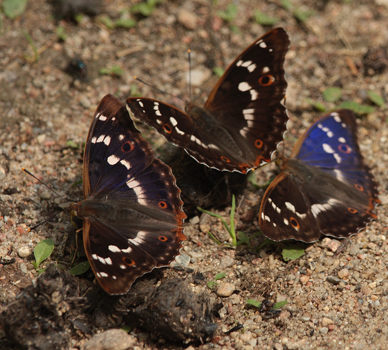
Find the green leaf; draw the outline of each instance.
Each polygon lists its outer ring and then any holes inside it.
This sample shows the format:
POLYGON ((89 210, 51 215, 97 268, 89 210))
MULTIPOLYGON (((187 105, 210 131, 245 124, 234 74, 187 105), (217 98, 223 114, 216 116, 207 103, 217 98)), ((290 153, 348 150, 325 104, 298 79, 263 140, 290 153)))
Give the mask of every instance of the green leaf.
POLYGON ((225 70, 221 67, 215 67, 213 70, 213 72, 216 76, 221 77, 224 73, 225 70))
POLYGON ((49 257, 52 253, 54 249, 54 243, 52 239, 45 239, 37 244, 34 250, 35 261, 33 265, 37 269, 41 263, 49 257))
POLYGON ((97 17, 97 20, 104 25, 109 29, 113 29, 114 27, 114 23, 112 19, 108 16, 106 15, 102 15, 97 17))
POLYGON ((214 280, 216 281, 221 279, 225 277, 226 275, 226 273, 219 273, 215 275, 214 280))
POLYGON ((278 18, 269 16, 259 10, 256 10, 255 13, 255 21, 259 24, 265 26, 270 26, 275 24, 278 22, 278 18))
POLYGON ((323 97, 325 100, 325 101, 334 103, 340 99, 342 95, 342 89, 338 87, 329 87, 323 91, 323 97))
POLYGON ((361 115, 371 113, 375 111, 375 107, 367 105, 360 104, 354 101, 343 101, 338 107, 338 109, 349 109, 356 113, 357 114, 361 115))
POLYGON ((298 245, 289 245, 289 246, 283 249, 282 252, 282 256, 285 262, 286 261, 295 260, 299 258, 304 255, 305 251, 306 250, 302 248, 297 246, 298 245))
POLYGON ((291 1, 287 0, 282 0, 281 2, 281 6, 285 9, 289 11, 292 9, 292 5, 291 1))
POLYGON ((129 333, 133 328, 133 327, 126 325, 128 326, 124 326, 120 328, 125 331, 127 333, 129 333))
POLYGON ((82 275, 90 269, 90 264, 88 260, 84 261, 75 265, 70 271, 70 273, 74 276, 82 275))
POLYGON ((118 77, 122 76, 124 73, 124 72, 120 66, 113 66, 109 68, 101 68, 99 71, 100 75, 112 75, 118 77))
POLYGON ((247 304, 255 307, 258 308, 261 306, 262 302, 258 301, 254 299, 248 299, 246 302, 247 304))
POLYGON ((314 15, 314 11, 310 10, 304 10, 296 8, 293 12, 294 17, 299 21, 303 23, 310 17, 313 15, 314 15))
POLYGON ((234 20, 237 15, 238 11, 238 8, 236 4, 234 3, 230 3, 227 7, 225 11, 218 11, 218 14, 220 18, 227 22, 232 22, 230 21, 234 20))
POLYGON ((368 91, 368 96, 371 101, 379 107, 383 108, 384 106, 385 108, 385 103, 383 98, 380 95, 373 91, 368 91))
POLYGON ((273 309, 279 309, 283 307, 287 304, 288 304, 288 301, 281 301, 279 302, 274 304, 272 308, 273 309))
POLYGON ((120 19, 115 22, 115 27, 119 27, 128 29, 131 28, 135 27, 137 23, 134 19, 132 19, 128 18, 130 19, 120 19))
POLYGON ((29 43, 31 47, 32 51, 33 49, 34 56, 32 57, 25 56, 25 57, 27 60, 31 60, 35 62, 37 62, 39 59, 39 53, 33 40, 29 34, 26 31, 22 30, 22 33, 25 37, 29 43))
POLYGON ((5 15, 10 19, 14 19, 19 16, 23 14, 26 8, 27 4, 27 0, 4 0, 3 4, 2 5, 4 12, 5 15))
POLYGON ((58 39, 58 40, 63 41, 65 41, 67 37, 65 33, 65 29, 62 25, 58 26, 56 32, 58 39))
POLYGON ((72 140, 68 140, 67 142, 66 140, 65 146, 70 148, 77 149, 79 148, 79 145, 75 142, 72 140))
POLYGON ((207 283, 207 287, 210 289, 215 289, 217 286, 217 282, 213 281, 208 281, 207 283))

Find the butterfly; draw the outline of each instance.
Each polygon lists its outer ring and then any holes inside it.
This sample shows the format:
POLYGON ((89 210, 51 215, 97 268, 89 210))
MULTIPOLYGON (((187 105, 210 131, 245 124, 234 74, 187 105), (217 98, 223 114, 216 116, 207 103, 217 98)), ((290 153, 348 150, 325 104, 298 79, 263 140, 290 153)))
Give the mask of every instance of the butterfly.
POLYGON ((349 110, 340 110, 324 116, 317 120, 299 139, 294 147, 290 158, 283 160, 280 173, 269 186, 265 193, 261 203, 259 218, 259 226, 264 235, 273 240, 277 241, 291 239, 307 242, 316 241, 323 235, 341 238, 348 237, 364 227, 369 220, 377 217, 373 211, 375 204, 380 203, 378 197, 377 184, 369 168, 364 162, 357 141, 357 125, 354 113, 349 110))
POLYGON ((98 282, 108 294, 125 294, 136 279, 155 268, 168 265, 179 253, 181 242, 185 240, 182 225, 186 216, 182 209, 183 203, 180 198, 180 192, 169 167, 156 158, 150 145, 135 127, 123 103, 111 95, 106 95, 99 104, 89 131, 84 152, 83 181, 83 201, 72 204, 69 209, 78 217, 83 219, 83 238, 86 254, 98 282))
POLYGON ((290 42, 285 30, 281 28, 276 28, 258 39, 242 52, 226 70, 213 88, 203 108, 188 102, 185 112, 170 105, 150 98, 130 98, 126 101, 129 109, 135 117, 153 127, 169 141, 183 148, 197 161, 215 169, 245 173, 249 170, 257 167, 269 161, 277 145, 283 138, 288 118, 285 106, 282 101, 285 97, 285 92, 287 85, 284 75, 283 64, 290 42))

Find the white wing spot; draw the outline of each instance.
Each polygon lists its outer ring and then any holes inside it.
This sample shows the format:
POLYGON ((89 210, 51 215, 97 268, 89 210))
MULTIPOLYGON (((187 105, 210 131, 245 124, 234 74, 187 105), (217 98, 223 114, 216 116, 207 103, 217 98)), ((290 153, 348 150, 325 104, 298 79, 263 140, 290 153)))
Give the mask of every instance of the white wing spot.
POLYGON ((119 141, 121 141, 126 137, 122 134, 118 136, 119 141))
POLYGON ((293 213, 297 213, 296 212, 295 206, 291 203, 289 202, 285 202, 285 204, 286 208, 293 212, 293 213))
POLYGON ((257 98, 259 94, 258 93, 256 90, 250 90, 251 98, 252 101, 255 101, 257 98))
POLYGON ((318 203, 311 206, 311 210, 315 218, 316 217, 317 217, 319 213, 326 211, 334 206, 336 204, 341 202, 337 200, 332 198, 325 203, 321 204, 318 203))
POLYGON ((242 82, 238 85, 238 89, 243 92, 250 90, 252 87, 246 82, 242 82))
POLYGON ((267 66, 265 66, 264 68, 263 66, 262 73, 264 74, 268 73, 270 70, 271 69, 267 66))
POLYGON ((139 204, 143 205, 147 205, 147 201, 145 199, 141 198, 142 193, 143 195, 143 190, 139 182, 133 179, 130 180, 126 182, 127 186, 133 190, 136 194, 137 198, 139 204))
POLYGON ((119 253, 121 251, 117 246, 113 245, 109 245, 108 248, 111 252, 115 253, 119 253))
POLYGON ((107 117, 101 114, 99 117, 99 120, 102 121, 106 121, 107 119, 107 117))
POLYGON ((338 141, 342 143, 346 143, 346 139, 342 137, 340 137, 339 136, 338 141))
POLYGON ((170 121, 173 126, 175 127, 178 123, 176 119, 172 117, 170 117, 170 121))
POLYGON ((326 153, 332 154, 335 153, 335 152, 331 146, 327 144, 323 144, 322 147, 326 153))
POLYGON ((112 265, 112 261, 110 257, 106 258, 105 257, 105 261, 107 265, 112 265))
POLYGON ((101 275, 98 277, 109 277, 109 275, 108 274, 104 272, 100 272, 99 274, 101 275))
POLYGON ((267 44, 263 41, 259 41, 257 44, 262 48, 267 48, 267 44))
POLYGON ((236 66, 241 66, 243 62, 244 61, 240 60, 236 63, 236 66))
POLYGON ((95 144, 97 140, 98 139, 94 136, 93 138, 92 136, 91 143, 95 144))
POLYGON ((106 146, 110 146, 109 145, 111 141, 111 137, 109 136, 108 136, 104 139, 104 143, 106 146))
POLYGON ((112 275, 112 279, 115 280, 118 278, 114 275, 112 275))
POLYGON ((131 166, 130 162, 129 162, 126 160, 122 160, 119 162, 123 165, 129 170, 131 166))
POLYGON ((288 226, 289 224, 289 222, 285 217, 283 221, 284 223, 284 224, 288 226))
POLYGON ((122 249, 121 252, 126 253, 128 254, 132 252, 132 248, 130 247, 126 248, 128 249, 122 249))
POLYGON ((107 162, 111 165, 113 165, 117 164, 120 160, 120 158, 114 155, 112 155, 107 158, 107 162))
POLYGON ((143 101, 138 100, 138 102, 139 106, 143 108, 144 106, 145 105, 141 102, 143 101))
POLYGON ((98 143, 103 142, 103 141, 105 137, 105 135, 100 135, 96 141, 96 143, 98 143))
POLYGON ((181 131, 179 128, 175 127, 175 131, 179 134, 181 135, 185 135, 185 132, 181 131))
POLYGON ((159 119, 156 119, 156 121, 159 125, 163 124, 163 121, 159 119))
POLYGON ((121 268, 119 269, 124 269, 122 270, 126 269, 126 266, 122 264, 118 266, 121 268))
POLYGON ((98 258, 97 254, 92 254, 91 256, 94 260, 98 260, 98 258))

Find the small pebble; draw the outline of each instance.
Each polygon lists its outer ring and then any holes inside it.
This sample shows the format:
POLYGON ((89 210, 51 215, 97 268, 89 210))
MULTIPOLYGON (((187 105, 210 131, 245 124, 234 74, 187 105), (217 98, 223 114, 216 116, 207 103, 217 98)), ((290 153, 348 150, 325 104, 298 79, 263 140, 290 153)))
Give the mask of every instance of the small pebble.
POLYGON ((309 278, 308 276, 304 275, 300 277, 300 281, 302 285, 304 285, 308 282, 309 278))
POLYGON ((342 280, 339 278, 335 276, 328 276, 326 280, 331 283, 335 285, 338 285, 342 280))
POLYGON ((20 269, 23 273, 27 274, 28 272, 27 265, 25 263, 21 263, 20 265, 20 269))
POLYGON ((319 330, 319 331, 321 334, 325 335, 328 333, 329 329, 326 327, 321 327, 319 330))
POLYGON ((224 283, 220 283, 217 290, 217 295, 223 297, 228 297, 233 294, 233 293, 235 290, 236 289, 234 284, 226 282, 224 283))
POLYGON ((322 323, 321 321, 323 327, 327 327, 327 326, 332 324, 334 323, 332 319, 331 321, 331 319, 327 317, 323 317, 322 319, 322 323))
POLYGON ((193 217, 189 220, 190 223, 194 225, 199 223, 200 220, 198 215, 197 215, 193 217))
POLYGON ((233 266, 235 264, 235 260, 232 257, 228 256, 223 256, 220 260, 220 267, 225 268, 227 268, 233 266))
POLYGON ((31 255, 31 253, 32 253, 30 248, 26 247, 21 247, 18 251, 18 253, 19 257, 24 258, 25 258, 31 255))
POLYGON ((197 26, 198 21, 198 17, 193 13, 195 12, 190 12, 184 9, 179 10, 179 11, 177 16, 178 22, 188 29, 192 30, 196 28, 197 26))
POLYGON ((346 268, 341 269, 338 273, 338 277, 342 279, 347 279, 349 276, 349 270, 346 268))
POLYGON ((86 342, 82 348, 82 350, 122 350, 133 349, 133 348, 137 341, 135 337, 129 335, 124 331, 120 329, 111 329, 102 333, 96 334, 86 342))

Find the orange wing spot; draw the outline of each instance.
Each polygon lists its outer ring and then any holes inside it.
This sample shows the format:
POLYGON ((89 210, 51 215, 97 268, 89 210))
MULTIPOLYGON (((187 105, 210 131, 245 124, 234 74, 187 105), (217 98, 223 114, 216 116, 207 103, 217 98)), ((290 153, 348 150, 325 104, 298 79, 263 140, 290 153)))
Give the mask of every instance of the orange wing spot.
POLYGON ((166 209, 168 206, 166 202, 164 201, 160 201, 158 204, 161 209, 166 209))
POLYGON ((268 86, 272 85, 275 81, 275 77, 272 75, 265 75, 259 78, 259 84, 262 86, 268 86))
POLYGON ((348 211, 352 214, 356 214, 358 212, 355 208, 349 207, 348 206, 348 211))
POLYGON ((298 221, 298 220, 293 217, 291 217, 290 220, 290 222, 292 226, 294 229, 298 230, 300 229, 300 225, 298 221))
POLYGON ((169 240, 168 239, 166 236, 159 236, 158 238, 161 242, 165 242, 169 240))
POLYGON ((226 157, 222 156, 221 155, 221 159, 223 162, 230 163, 230 159, 226 157))
POLYGON ((134 260, 127 257, 124 257, 123 260, 124 263, 129 266, 136 266, 136 262, 134 260))
POLYGON ((124 153, 128 153, 132 151, 135 147, 135 145, 133 141, 129 141, 125 142, 121 147, 121 149, 124 153))
POLYGON ((347 153, 347 154, 351 153, 352 150, 348 145, 344 144, 340 144, 338 147, 339 151, 343 153, 347 153))
POLYGON ((355 184, 355 188, 358 190, 363 192, 364 190, 363 186, 358 184, 355 184))
POLYGON ((261 149, 263 145, 263 141, 259 139, 256 139, 255 142, 255 147, 261 149))
POLYGON ((163 129, 167 134, 171 134, 172 133, 172 129, 170 125, 166 123, 164 124, 163 125, 163 129))

